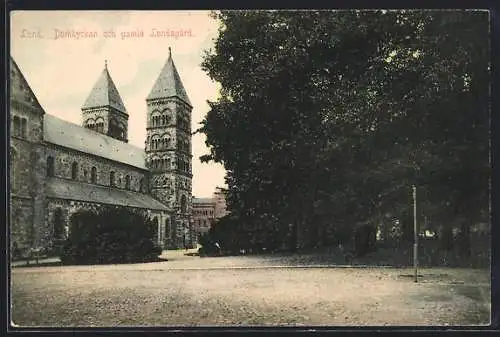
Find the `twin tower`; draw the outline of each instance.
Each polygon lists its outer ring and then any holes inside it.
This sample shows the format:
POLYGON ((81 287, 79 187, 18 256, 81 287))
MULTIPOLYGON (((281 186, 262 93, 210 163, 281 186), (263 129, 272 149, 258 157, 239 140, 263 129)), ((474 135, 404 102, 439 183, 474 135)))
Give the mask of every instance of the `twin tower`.
MULTIPOLYGON (((164 204, 173 208, 177 214, 187 215, 191 204, 192 188, 191 112, 192 106, 173 61, 170 47, 169 56, 154 85, 146 99, 147 107, 147 137, 145 143, 146 166, 149 170, 149 193, 164 204)), ((82 107, 83 126, 123 142, 128 142, 128 114, 120 95, 113 81, 106 66, 82 107)))

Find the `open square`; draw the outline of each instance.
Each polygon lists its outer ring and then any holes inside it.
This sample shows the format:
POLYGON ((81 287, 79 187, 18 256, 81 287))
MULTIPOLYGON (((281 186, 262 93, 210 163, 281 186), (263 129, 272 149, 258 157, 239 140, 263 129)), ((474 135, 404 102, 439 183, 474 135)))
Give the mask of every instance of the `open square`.
POLYGON ((172 326, 277 325, 293 326, 312 325, 332 326, 395 325, 411 326, 434 325, 488 325, 490 321, 490 270, 443 268, 426 268, 419 271, 421 276, 418 283, 413 283, 412 268, 321 267, 323 266, 299 267, 290 264, 290 257, 248 257, 244 256, 234 257, 203 258, 184 256, 182 251, 168 251, 169 261, 145 264, 51 267, 14 268, 12 274, 12 320, 17 326, 94 327, 140 326, 172 326))

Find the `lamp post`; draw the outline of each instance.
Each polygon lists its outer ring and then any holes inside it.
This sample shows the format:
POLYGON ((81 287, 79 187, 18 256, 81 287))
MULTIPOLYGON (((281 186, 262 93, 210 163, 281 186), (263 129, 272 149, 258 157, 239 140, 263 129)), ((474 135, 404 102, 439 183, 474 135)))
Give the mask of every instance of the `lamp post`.
POLYGON ((413 206, 414 228, 414 248, 413 253, 414 274, 414 282, 418 282, 418 235, 417 220, 417 216, 416 195, 416 186, 414 185, 412 186, 413 192, 413 206))

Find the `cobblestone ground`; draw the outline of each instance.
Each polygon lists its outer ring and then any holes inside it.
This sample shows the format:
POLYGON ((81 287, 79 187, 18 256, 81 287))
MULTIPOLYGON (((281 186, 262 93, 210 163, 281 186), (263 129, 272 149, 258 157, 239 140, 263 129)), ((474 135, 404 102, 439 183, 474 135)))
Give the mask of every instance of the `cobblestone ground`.
POLYGON ((183 256, 183 252, 167 252, 169 261, 145 264, 12 268, 12 321, 18 326, 96 327, 133 326, 209 326, 232 325, 327 325, 331 326, 386 325, 488 325, 490 320, 490 274, 488 270, 434 268, 420 270, 421 277, 418 283, 413 282, 411 269, 389 268, 336 268, 326 267, 302 268, 298 257, 230 257, 204 258, 183 256))

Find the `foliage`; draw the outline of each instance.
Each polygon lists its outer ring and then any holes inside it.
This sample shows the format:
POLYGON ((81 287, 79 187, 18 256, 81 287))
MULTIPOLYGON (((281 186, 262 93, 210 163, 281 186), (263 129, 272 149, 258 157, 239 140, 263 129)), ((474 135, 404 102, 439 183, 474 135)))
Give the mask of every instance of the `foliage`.
POLYGON ((70 220, 71 224, 70 236, 64 244, 61 259, 65 264, 87 264, 126 263, 155 261, 161 253, 161 248, 155 245, 155 226, 145 213, 125 208, 105 207, 96 212, 84 210, 73 214, 70 220))
POLYGON ((209 102, 211 108, 198 131, 205 134, 211 152, 200 159, 223 163, 227 171, 228 207, 236 218, 240 237, 250 233, 250 241, 265 233, 262 239, 281 238, 293 249, 296 245, 312 247, 320 241, 329 227, 340 233, 357 223, 376 223, 387 217, 399 219, 404 240, 412 240, 411 184, 418 186, 419 222, 422 214, 443 226, 461 228, 466 244, 469 225, 482 219, 488 213, 489 181, 489 37, 488 13, 483 11, 222 11, 215 14, 222 24, 213 50, 207 51, 202 66, 211 78, 221 84, 221 97, 215 102, 209 102))
POLYGON ((354 251, 356 255, 360 257, 365 255, 368 253, 376 250, 376 229, 372 226, 366 223, 365 225, 358 227, 355 233, 354 240, 354 251))
POLYGON ((221 250, 226 253, 233 254, 238 253, 241 247, 241 241, 240 243, 241 236, 236 229, 236 222, 232 219, 231 215, 227 215, 219 219, 214 223, 211 226, 208 232, 200 236, 199 242, 202 247, 200 253, 210 255, 219 254, 221 250), (220 249, 215 245, 219 245, 220 249))

